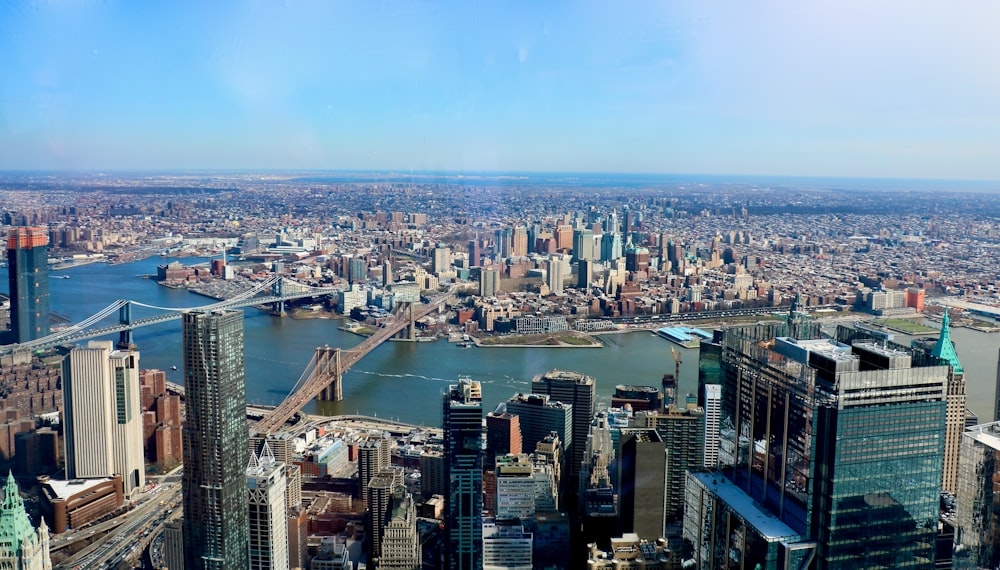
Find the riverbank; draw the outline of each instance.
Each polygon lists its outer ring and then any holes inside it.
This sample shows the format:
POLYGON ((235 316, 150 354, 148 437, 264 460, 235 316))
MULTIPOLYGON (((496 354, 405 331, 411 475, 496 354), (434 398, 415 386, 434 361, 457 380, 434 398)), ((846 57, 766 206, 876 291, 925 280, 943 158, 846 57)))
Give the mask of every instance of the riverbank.
POLYGON ((498 337, 472 338, 477 347, 490 348, 600 348, 604 345, 582 333, 566 332, 554 333, 530 335, 515 335, 498 337))

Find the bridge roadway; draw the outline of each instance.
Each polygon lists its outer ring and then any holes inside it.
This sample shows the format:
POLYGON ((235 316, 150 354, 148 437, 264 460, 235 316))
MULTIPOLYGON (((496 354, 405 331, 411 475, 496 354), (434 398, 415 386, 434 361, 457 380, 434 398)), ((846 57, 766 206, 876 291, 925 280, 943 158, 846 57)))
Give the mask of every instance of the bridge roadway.
POLYGON ((275 295, 259 296, 197 307, 175 309, 171 312, 153 316, 136 319, 128 323, 119 323, 102 327, 78 330, 62 335, 53 335, 50 340, 41 339, 29 343, 0 346, 0 355, 5 355, 21 350, 42 350, 66 344, 70 344, 84 340, 105 336, 124 331, 178 319, 185 313, 211 308, 224 309, 229 309, 260 305, 265 305, 281 301, 326 295, 336 293, 341 290, 332 288, 317 288, 311 290, 285 294, 280 296, 275 295))
POLYGON ((457 288, 453 287, 447 292, 421 307, 408 318, 401 313, 393 320, 384 324, 377 332, 355 347, 348 350, 318 348, 316 352, 297 382, 298 389, 294 389, 272 412, 253 426, 252 431, 261 434, 269 434, 281 427, 308 403, 321 394, 334 383, 339 383, 344 373, 378 346, 401 331, 413 322, 441 308, 453 295, 457 288))

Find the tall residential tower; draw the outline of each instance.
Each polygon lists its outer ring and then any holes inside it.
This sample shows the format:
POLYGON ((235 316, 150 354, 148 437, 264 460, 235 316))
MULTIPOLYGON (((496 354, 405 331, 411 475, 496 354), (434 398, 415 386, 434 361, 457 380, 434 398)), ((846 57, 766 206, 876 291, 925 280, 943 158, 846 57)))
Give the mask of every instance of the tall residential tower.
POLYGON ((449 567, 455 570, 477 570, 483 568, 482 512, 483 504, 482 394, 480 382, 462 378, 458 384, 450 386, 443 400, 443 426, 445 445, 446 476, 449 484, 447 527, 450 561, 449 567))
POLYGON ((36 227, 22 227, 9 230, 7 242, 7 255, 9 279, 9 290, 11 303, 10 324, 12 342, 21 343, 47 336, 50 331, 50 310, 48 272, 48 236, 46 228, 36 227))
POLYGON ((186 416, 183 428, 183 486, 185 565, 188 570, 215 569, 243 570, 249 567, 248 554, 249 535, 246 473, 249 457, 249 437, 246 414, 243 314, 239 311, 187 312, 183 318, 184 383, 186 390, 186 416))

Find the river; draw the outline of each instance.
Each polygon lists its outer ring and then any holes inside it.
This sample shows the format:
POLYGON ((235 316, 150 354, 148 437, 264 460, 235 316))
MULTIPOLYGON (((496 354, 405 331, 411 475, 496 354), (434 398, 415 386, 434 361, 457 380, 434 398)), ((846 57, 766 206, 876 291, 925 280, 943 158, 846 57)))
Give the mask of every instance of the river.
MULTIPOLYGON (((344 375, 343 401, 323 404, 323 414, 360 413, 397 419, 414 424, 439 425, 441 418, 441 394, 462 375, 482 381, 485 408, 491 409, 517 392, 529 391, 532 376, 552 369, 575 370, 596 378, 598 401, 608 403, 616 384, 659 385, 663 374, 675 370, 670 350, 671 343, 646 331, 602 336, 603 348, 460 348, 445 341, 415 343, 385 342, 344 375)), ((279 318, 251 307, 245 311, 247 399, 252 403, 277 405, 295 384, 317 346, 327 345, 351 348, 363 338, 338 330, 340 320, 279 318)), ((52 310, 76 323, 122 297, 161 307, 191 307, 207 304, 212 300, 186 291, 163 287, 140 276, 155 274, 157 264, 171 262, 173 258, 153 258, 122 265, 97 263, 51 273, 50 284, 52 310)), ((966 373, 970 407, 982 421, 992 421, 1000 335, 954 327, 952 337, 966 373)), ((169 380, 183 384, 180 320, 135 330, 134 339, 139 349, 141 367, 165 369, 169 380)), ((682 349, 680 393, 694 393, 697 385, 697 349, 682 349)), ((184 265, 208 261, 200 258, 181 258, 184 265)), ((0 283, 7 283, 6 268, 0 268, 0 283)), ((133 318, 150 314, 136 307, 133 318)), ((315 402, 306 411, 318 412, 315 402)))

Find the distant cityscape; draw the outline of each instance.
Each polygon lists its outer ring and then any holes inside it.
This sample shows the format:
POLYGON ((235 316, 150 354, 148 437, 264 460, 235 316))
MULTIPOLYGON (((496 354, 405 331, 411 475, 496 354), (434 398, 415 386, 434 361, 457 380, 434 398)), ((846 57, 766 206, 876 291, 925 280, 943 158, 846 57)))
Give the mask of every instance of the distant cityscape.
POLYGON ((753 179, 742 183, 703 177, 336 172, 100 174, 7 173, 0 177, 0 229, 6 237, 7 293, 0 308, 0 460, 9 470, 0 522, 5 544, 0 564, 18 568, 483 569, 990 569, 1000 567, 1000 363, 1000 264, 1000 195, 977 185, 942 182, 753 179), (347 371, 390 340, 402 343, 447 342, 458 359, 488 351, 556 350, 579 355, 579 367, 534 369, 494 406, 477 374, 446 379, 434 388, 441 415, 431 428, 389 419, 380 407, 328 417, 312 413, 311 402, 343 402, 347 371), (81 293, 106 278, 81 279, 78 267, 162 260, 142 284, 192 296, 169 337, 182 339, 172 371, 142 365, 157 340, 133 339, 133 330, 167 320, 132 318, 131 298, 81 321, 59 313, 50 281, 63 278, 81 293), (278 406, 248 400, 246 318, 235 302, 293 325, 325 318, 359 344, 323 347, 276 383, 286 395, 278 406), (658 334, 657 354, 634 354, 663 364, 655 380, 622 369, 609 379, 584 372, 584 360, 599 360, 615 335, 658 334), (953 339, 959 330, 975 336, 977 349, 953 339), (610 402, 600 401, 598 386, 613 387, 610 402), (697 355, 697 378, 681 369, 697 355))

